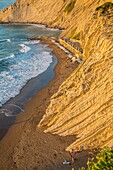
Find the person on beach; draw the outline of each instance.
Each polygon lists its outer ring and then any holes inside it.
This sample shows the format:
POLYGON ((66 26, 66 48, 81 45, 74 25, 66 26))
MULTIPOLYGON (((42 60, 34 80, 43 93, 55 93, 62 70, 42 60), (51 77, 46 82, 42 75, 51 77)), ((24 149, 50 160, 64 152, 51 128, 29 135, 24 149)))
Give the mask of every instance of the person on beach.
POLYGON ((74 163, 74 162, 76 158, 75 157, 76 153, 74 149, 73 149, 69 151, 69 155, 70 153, 72 163, 74 163))

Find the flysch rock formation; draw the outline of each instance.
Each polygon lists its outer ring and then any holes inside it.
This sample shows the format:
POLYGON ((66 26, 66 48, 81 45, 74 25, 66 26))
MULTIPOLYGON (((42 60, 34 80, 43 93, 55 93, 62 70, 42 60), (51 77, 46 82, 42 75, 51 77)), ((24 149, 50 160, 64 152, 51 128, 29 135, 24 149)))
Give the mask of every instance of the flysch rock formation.
POLYGON ((44 116, 39 125, 39 127, 46 125, 47 127, 46 132, 50 132, 54 134, 58 134, 62 136, 71 135, 76 135, 78 139, 67 149, 74 148, 77 146, 83 146, 87 148, 87 146, 96 147, 102 147, 106 145, 112 145, 113 143, 113 90, 113 28, 113 4, 104 12, 104 7, 100 8, 96 8, 95 12, 89 21, 84 27, 81 40, 83 44, 84 54, 85 58, 83 62, 79 67, 62 85, 57 93, 51 98, 51 102, 44 116))
POLYGON ((62 136, 72 135, 76 135, 77 139, 75 142, 70 145, 67 149, 73 148, 77 146, 81 146, 102 147, 106 145, 111 146, 113 145, 113 0, 85 0, 81 1, 77 0, 29 0, 17 0, 14 4, 0 12, 0 22, 21 22, 40 23, 45 24, 52 27, 64 28, 65 29, 61 36, 61 37, 78 38, 82 45, 84 58, 83 57, 83 61, 75 71, 70 76, 60 87, 57 93, 52 96, 50 104, 47 109, 46 113, 43 117, 38 126, 39 127, 45 126, 46 128, 45 132, 50 132, 54 134, 58 134, 62 136))

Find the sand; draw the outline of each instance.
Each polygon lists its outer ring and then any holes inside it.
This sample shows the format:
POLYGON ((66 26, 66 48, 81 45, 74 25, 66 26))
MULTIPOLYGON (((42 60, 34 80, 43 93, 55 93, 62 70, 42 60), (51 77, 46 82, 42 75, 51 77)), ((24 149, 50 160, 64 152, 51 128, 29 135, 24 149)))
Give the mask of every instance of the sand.
POLYGON ((77 160, 75 164, 69 165, 63 165, 63 161, 68 160, 70 161, 71 159, 69 155, 65 150, 66 147, 74 141, 76 140, 76 136, 61 137, 57 135, 53 135, 48 133, 43 133, 43 129, 39 129, 37 126, 42 117, 45 113, 46 109, 49 104, 51 96, 57 91, 59 87, 62 83, 76 68, 79 64, 73 64, 65 52, 58 47, 49 39, 43 39, 42 42, 47 44, 53 49, 53 53, 58 57, 58 63, 55 68, 55 76, 53 80, 49 82, 49 83, 46 87, 39 91, 26 103, 25 110, 23 113, 16 117, 16 121, 10 128, 7 133, 4 137, 0 142, 0 170, 11 170, 9 169, 17 170, 15 169, 24 170, 67 170, 71 170, 73 166, 76 169, 81 166, 85 166, 88 156, 86 151, 82 152, 82 154, 77 153, 77 160))

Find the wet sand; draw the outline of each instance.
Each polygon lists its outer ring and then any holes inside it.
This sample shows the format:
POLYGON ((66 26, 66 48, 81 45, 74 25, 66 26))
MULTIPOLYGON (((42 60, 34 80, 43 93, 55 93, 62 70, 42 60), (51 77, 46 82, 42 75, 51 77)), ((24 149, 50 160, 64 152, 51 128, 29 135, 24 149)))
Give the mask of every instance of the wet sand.
POLYGON ((37 91, 41 90, 43 88, 53 79, 55 74, 54 72, 54 68, 58 61, 56 56, 53 53, 53 61, 50 65, 46 71, 41 74, 40 74, 36 77, 29 80, 27 84, 22 88, 20 92, 16 97, 12 98, 7 102, 0 108, 0 141, 3 138, 10 127, 15 121, 15 116, 22 113, 23 112, 25 107, 25 103, 34 95, 35 95, 37 91))
POLYGON ((57 136, 59 135, 53 135, 48 133, 44 133, 42 129, 36 128, 40 120, 45 113, 50 101, 51 96, 57 91, 59 87, 63 82, 76 68, 78 64, 73 64, 64 51, 59 48, 52 42, 48 39, 43 39, 42 42, 47 44, 53 49, 53 53, 58 57, 58 63, 55 68, 55 76, 53 80, 48 83, 48 85, 37 93, 26 103, 24 112, 16 117, 16 121, 14 123, 9 129, 7 133, 4 137, 0 142, 0 170, 7 170, 11 169, 16 170, 53 170, 71 170, 76 164, 76 169, 81 166, 85 166, 88 157, 85 151, 81 154, 83 155, 78 155, 78 161, 72 165, 62 165, 63 161, 70 160, 68 153, 66 153, 65 148, 74 141, 76 140, 76 136, 62 137, 57 136), (82 162, 79 158, 82 157, 82 162))

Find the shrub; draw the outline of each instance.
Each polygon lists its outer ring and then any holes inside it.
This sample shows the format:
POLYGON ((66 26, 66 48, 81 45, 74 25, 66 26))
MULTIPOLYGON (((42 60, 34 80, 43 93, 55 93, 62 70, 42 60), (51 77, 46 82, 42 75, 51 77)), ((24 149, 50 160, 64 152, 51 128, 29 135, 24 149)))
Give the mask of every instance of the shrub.
POLYGON ((72 38, 75 38, 73 39, 80 40, 80 32, 72 38))
POLYGON ((104 4, 103 5, 96 8, 97 12, 99 10, 105 11, 109 9, 107 8, 113 8, 113 3, 109 2, 108 2, 104 4))
MULTIPOLYGON (((86 170, 113 170, 113 150, 108 147, 105 147, 105 149, 104 147, 96 157, 96 162, 95 162, 93 157, 92 160, 87 163, 88 167, 88 169, 86 170)), ((80 169, 83 170, 85 170, 85 168, 80 169)))
POLYGON ((76 0, 71 0, 73 1, 69 3, 66 7, 64 11, 68 13, 67 14, 71 12, 74 7, 76 0))

